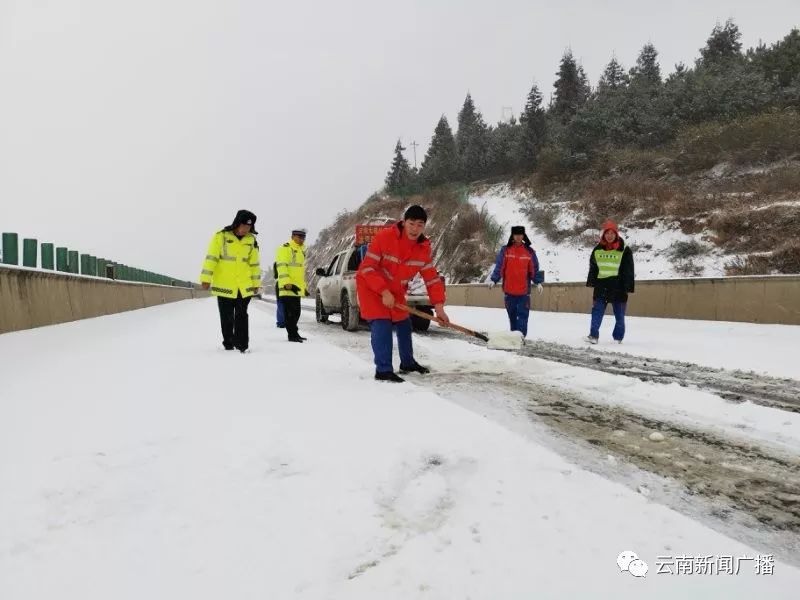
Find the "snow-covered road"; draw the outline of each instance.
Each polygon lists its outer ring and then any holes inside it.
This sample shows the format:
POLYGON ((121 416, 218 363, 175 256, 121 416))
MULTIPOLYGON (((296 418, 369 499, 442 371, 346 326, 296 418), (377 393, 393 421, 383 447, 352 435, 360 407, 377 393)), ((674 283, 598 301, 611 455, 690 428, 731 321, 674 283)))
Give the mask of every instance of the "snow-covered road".
MULTIPOLYGON (((800 415, 797 411, 798 382, 683 363, 676 364, 661 358, 641 358, 645 369, 663 374, 669 366, 673 378, 654 377, 641 369, 627 369, 618 345, 574 348, 541 339, 527 345, 520 354, 488 351, 479 342, 468 344, 469 338, 433 328, 430 335, 415 336, 420 359, 434 367, 434 373, 413 382, 555 450, 579 464, 698 519, 735 538, 782 549, 787 559, 799 564, 800 498, 800 415), (768 395, 761 387, 779 387, 787 399, 793 394, 790 410, 778 410, 769 402, 730 401, 727 393, 721 395, 704 389, 729 379, 768 395), (536 357, 553 353, 566 365, 528 356, 533 347, 536 357), (701 373, 709 378, 699 390, 694 384, 701 373)), ((369 360, 368 332, 344 333, 336 326, 316 329, 325 339, 369 360)), ((666 354, 657 341, 663 339, 669 348, 671 331, 681 332, 681 321, 634 318, 631 328, 645 326, 664 331, 649 344, 632 345, 639 353, 666 354)), ((463 322, 489 330, 503 320, 503 310, 452 307, 450 314, 463 322)), ((726 345, 717 339, 716 356, 703 349, 688 351, 703 363, 718 358, 726 345)), ((539 325, 556 316, 562 323, 564 314, 540 313, 535 316, 539 325)), ((743 328, 744 335, 758 333, 758 328, 743 328)), ((560 341, 570 343, 569 332, 562 332, 560 341)), ((786 351, 776 344, 772 352, 786 351)), ((574 321, 584 316, 572 315, 574 321)))
MULTIPOLYGON (((610 411, 672 415, 668 397, 686 405, 685 426, 717 427, 720 438, 763 441, 768 455, 795 453, 796 413, 725 402, 701 391, 677 389, 661 395, 656 384, 489 350, 433 335, 416 339, 420 360, 436 361, 434 377, 399 386, 373 382, 366 334, 345 334, 333 325, 319 326, 303 315, 308 344, 286 344, 266 303, 251 309, 251 354, 226 353, 219 347, 216 305, 205 299, 0 336, 0 598, 428 598, 618 597, 707 598, 793 598, 800 579, 788 537, 760 523, 710 523, 701 511, 673 510, 662 502, 658 476, 602 448, 591 463, 582 443, 519 401, 542 391, 539 409, 553 404, 556 389, 580 405, 602 395, 610 411), (741 564, 739 575, 656 574, 683 562, 707 569, 711 559, 725 569, 731 557, 741 564), (618 570, 617 555, 627 549, 636 552, 650 567, 643 579, 618 570), (526 384, 514 393, 512 383, 523 372, 526 384), (778 424, 774 412, 785 416, 790 425, 778 424), (735 427, 739 417, 750 429, 735 427)), ((624 436, 640 438, 642 431, 624 426, 624 436)))

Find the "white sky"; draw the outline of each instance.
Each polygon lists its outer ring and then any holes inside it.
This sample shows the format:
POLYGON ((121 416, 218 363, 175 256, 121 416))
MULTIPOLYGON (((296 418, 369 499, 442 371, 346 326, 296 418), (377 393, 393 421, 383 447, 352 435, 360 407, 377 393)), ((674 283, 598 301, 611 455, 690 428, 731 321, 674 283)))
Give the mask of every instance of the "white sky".
POLYGON ((210 235, 243 207, 257 213, 261 244, 270 264, 274 246, 286 240, 292 227, 307 226, 312 239, 342 208, 354 208, 382 185, 396 139, 417 140, 419 163, 439 115, 446 113, 452 126, 468 89, 489 123, 497 122, 508 105, 518 114, 534 78, 549 95, 561 53, 570 46, 594 83, 613 52, 629 68, 644 42, 656 44, 665 74, 679 61, 692 63, 715 23, 733 16, 742 30, 745 48, 762 39, 770 44, 800 24, 800 2, 793 0, 562 2, 519 0, 441 0, 302 2, 226 0, 0 0, 0 228, 178 277, 196 279, 210 235))

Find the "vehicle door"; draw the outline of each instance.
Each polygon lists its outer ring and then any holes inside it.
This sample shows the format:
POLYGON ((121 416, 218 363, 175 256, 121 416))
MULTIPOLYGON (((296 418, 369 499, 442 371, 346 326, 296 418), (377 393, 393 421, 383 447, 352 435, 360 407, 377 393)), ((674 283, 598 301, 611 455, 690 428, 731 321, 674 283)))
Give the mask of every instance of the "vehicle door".
POLYGON ((332 260, 326 271, 326 276, 319 278, 318 287, 322 302, 325 307, 334 308, 338 307, 339 303, 339 282, 337 277, 335 277, 335 272, 339 262, 341 254, 337 254, 332 260))

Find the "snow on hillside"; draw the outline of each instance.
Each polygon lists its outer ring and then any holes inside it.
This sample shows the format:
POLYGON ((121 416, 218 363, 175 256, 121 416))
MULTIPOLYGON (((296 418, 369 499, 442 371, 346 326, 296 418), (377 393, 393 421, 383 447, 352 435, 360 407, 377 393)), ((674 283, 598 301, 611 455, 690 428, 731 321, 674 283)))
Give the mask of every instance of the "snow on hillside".
MULTIPOLYGON (((524 202, 536 203, 536 199, 528 197, 506 184, 500 184, 470 196, 468 201, 479 210, 484 207, 495 220, 507 230, 513 225, 524 225, 536 251, 548 282, 562 282, 585 281, 591 247, 578 237, 569 238, 557 243, 550 241, 542 230, 529 220, 522 210, 524 202)), ((671 258, 669 250, 677 242, 697 241, 705 246, 700 237, 685 234, 676 226, 659 221, 653 229, 627 228, 624 223, 620 223, 620 232, 624 239, 635 248, 636 279, 658 279, 682 277, 687 275, 676 270, 676 262, 671 258)), ((724 276, 723 262, 719 252, 712 251, 692 259, 697 268, 694 276, 724 276)), ((579 221, 580 216, 564 205, 555 221, 560 230, 574 227, 579 221)), ((599 237, 600 222, 596 228, 587 230, 582 233, 591 238, 599 237)))

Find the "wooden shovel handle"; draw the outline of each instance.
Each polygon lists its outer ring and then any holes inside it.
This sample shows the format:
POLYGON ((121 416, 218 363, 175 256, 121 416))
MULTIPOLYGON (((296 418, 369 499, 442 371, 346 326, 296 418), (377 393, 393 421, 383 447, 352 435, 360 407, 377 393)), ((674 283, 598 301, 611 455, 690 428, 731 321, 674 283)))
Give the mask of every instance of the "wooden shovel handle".
POLYGON ((476 337, 484 341, 488 342, 488 337, 482 334, 451 322, 445 322, 438 318, 425 312, 400 303, 398 303, 394 306, 399 309, 419 317, 435 322, 441 326, 453 329, 470 336, 476 337))

